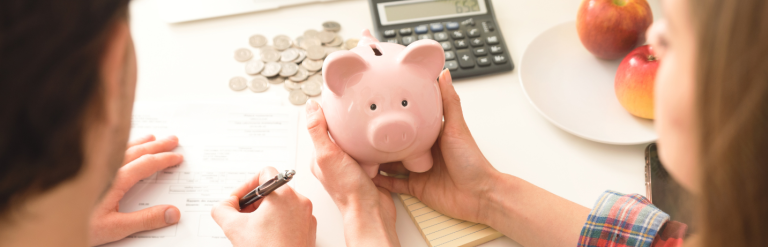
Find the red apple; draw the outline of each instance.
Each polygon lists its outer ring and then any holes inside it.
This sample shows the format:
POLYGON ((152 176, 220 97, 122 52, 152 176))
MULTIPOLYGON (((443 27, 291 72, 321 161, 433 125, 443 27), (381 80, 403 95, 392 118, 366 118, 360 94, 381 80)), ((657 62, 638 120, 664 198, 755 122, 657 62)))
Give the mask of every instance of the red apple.
POLYGON ((637 48, 629 53, 622 61, 618 69, 615 79, 615 90, 617 98, 623 107, 632 114, 641 118, 654 119, 654 84, 657 71, 660 61, 654 56, 652 48, 648 45, 637 48))
POLYGON ((583 0, 579 9, 577 16, 577 30, 581 41, 585 48, 598 58, 609 60, 615 60, 623 57, 634 48, 645 43, 645 35, 646 31, 653 21, 653 16, 649 5, 646 0, 583 0))

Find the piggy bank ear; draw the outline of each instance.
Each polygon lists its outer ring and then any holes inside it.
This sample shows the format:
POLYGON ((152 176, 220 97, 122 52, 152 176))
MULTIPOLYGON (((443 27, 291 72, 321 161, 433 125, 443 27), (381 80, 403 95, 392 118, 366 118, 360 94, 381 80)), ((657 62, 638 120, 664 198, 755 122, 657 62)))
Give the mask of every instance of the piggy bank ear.
POLYGON ((424 71, 428 73, 431 77, 437 79, 444 66, 445 61, 445 57, 442 46, 434 40, 421 40, 413 43, 406 47, 406 49, 399 55, 398 60, 401 64, 420 68, 424 71))
POLYGON ((362 73, 368 69, 369 65, 362 57, 355 53, 350 51, 340 51, 332 53, 326 58, 322 68, 324 81, 328 89, 338 96, 342 96, 347 85, 357 83, 362 77, 362 73))

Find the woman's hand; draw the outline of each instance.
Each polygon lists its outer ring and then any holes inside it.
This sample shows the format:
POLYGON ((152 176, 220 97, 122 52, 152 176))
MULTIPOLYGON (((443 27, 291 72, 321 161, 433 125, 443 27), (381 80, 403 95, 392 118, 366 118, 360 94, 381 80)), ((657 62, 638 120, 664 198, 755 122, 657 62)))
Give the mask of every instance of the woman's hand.
POLYGON ((396 212, 393 200, 389 191, 385 189, 376 187, 357 162, 344 152, 329 138, 327 125, 322 108, 315 101, 311 101, 306 105, 308 129, 315 146, 316 162, 311 165, 311 170, 331 196, 343 215, 345 227, 345 238, 348 246, 399 246, 395 228, 396 212))
POLYGON ((119 202, 128 191, 140 180, 168 167, 182 163, 183 155, 169 152, 178 146, 178 139, 174 136, 159 140, 155 140, 155 136, 149 135, 129 143, 125 156, 124 165, 118 170, 114 182, 92 214, 90 225, 90 245, 99 245, 119 240, 137 232, 155 229, 176 224, 180 217, 179 209, 171 205, 159 205, 134 212, 126 213, 119 212, 119 202))
MULTIPOLYGON (((475 222, 487 224, 486 205, 495 180, 500 174, 486 159, 475 142, 464 120, 459 98, 453 87, 450 72, 446 69, 440 76, 438 81, 441 91, 445 120, 442 132, 432 150, 434 165, 429 171, 422 173, 410 173, 408 179, 401 179, 378 175, 373 180, 375 184, 397 193, 403 193, 412 195, 434 209, 449 216, 475 222)), ((380 169, 390 174, 409 173, 400 162, 381 165, 380 169)))
POLYGON ((305 197, 297 193, 289 186, 283 186, 257 202, 241 209, 239 205, 239 199, 266 181, 274 177, 279 173, 275 168, 267 167, 251 180, 234 191, 231 196, 212 208, 211 215, 234 246, 288 246, 292 247, 305 246, 315 246, 317 221, 312 214, 312 203, 305 197))

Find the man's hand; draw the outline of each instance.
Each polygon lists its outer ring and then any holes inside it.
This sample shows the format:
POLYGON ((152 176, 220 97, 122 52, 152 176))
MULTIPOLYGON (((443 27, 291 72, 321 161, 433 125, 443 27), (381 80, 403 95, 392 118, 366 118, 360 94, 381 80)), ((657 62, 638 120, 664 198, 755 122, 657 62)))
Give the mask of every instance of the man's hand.
MULTIPOLYGON (((413 195, 430 207, 449 216, 479 223, 486 223, 485 204, 490 196, 489 191, 494 185, 495 180, 500 174, 486 159, 475 142, 464 120, 459 97, 454 89, 449 71, 445 69, 439 78, 439 82, 444 108, 444 126, 436 144, 432 149, 434 163, 432 168, 428 171, 423 173, 416 173, 410 172, 408 179, 401 179, 377 175, 373 180, 376 185, 397 193, 403 193, 413 195)), ((381 165, 380 169, 390 174, 409 173, 400 162, 381 165)))
POLYGON ((119 202, 128 191, 140 180, 150 176, 156 172, 177 164, 182 163, 183 155, 169 152, 178 146, 178 139, 174 136, 158 140, 150 135, 130 142, 125 155, 124 165, 119 169, 111 187, 107 192, 102 200, 93 212, 90 225, 90 245, 98 245, 119 240, 137 232, 155 229, 175 224, 179 221, 180 215, 179 209, 171 205, 158 205, 135 212, 125 213, 119 212, 119 202))
POLYGON ((279 172, 271 167, 267 167, 251 180, 235 190, 231 196, 212 208, 211 215, 234 246, 288 246, 292 247, 307 246, 315 246, 317 221, 312 214, 312 203, 305 197, 297 193, 289 186, 281 187, 255 203, 241 209, 239 205, 239 199, 266 181, 274 177, 279 172))
POLYGON ((345 226, 345 238, 348 246, 399 246, 395 228, 396 213, 395 206, 389 191, 383 188, 375 186, 371 180, 356 161, 338 147, 330 138, 328 134, 327 124, 321 107, 315 101, 311 101, 306 105, 308 129, 315 146, 316 160, 311 166, 311 171, 318 178, 332 198, 343 215, 345 226))

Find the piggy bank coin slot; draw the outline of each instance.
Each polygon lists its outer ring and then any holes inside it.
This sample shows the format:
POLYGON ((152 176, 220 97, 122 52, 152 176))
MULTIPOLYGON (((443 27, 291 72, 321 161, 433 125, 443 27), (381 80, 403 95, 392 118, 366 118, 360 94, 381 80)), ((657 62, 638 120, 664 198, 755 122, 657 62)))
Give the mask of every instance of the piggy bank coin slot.
POLYGON ((371 104, 370 109, 372 110, 370 111, 375 111, 377 108, 376 104, 371 104))
POLYGON ((376 57, 377 56, 382 56, 382 54, 380 50, 376 44, 371 44, 371 47, 376 57))

